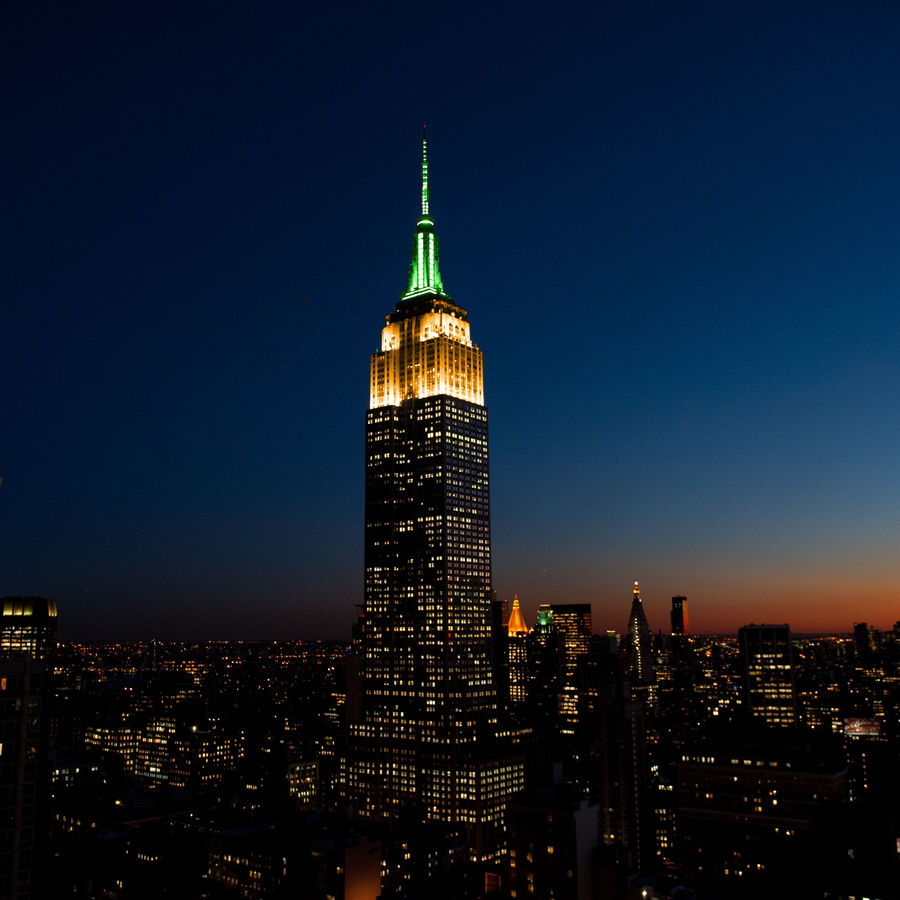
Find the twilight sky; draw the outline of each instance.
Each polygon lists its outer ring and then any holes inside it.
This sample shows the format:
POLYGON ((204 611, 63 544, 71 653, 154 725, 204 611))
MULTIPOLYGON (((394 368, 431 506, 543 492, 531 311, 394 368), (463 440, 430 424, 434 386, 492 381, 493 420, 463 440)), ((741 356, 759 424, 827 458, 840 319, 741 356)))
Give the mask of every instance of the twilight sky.
POLYGON ((484 352, 491 441, 494 582, 502 597, 518 593, 530 625, 538 602, 591 602, 596 630, 626 628, 633 580, 640 580, 651 629, 665 628, 672 594, 688 595, 692 631, 724 631, 752 621, 788 621, 796 631, 849 630, 855 620, 885 629, 900 617, 900 10, 896 3, 781 2, 445 3, 236 2, 44 4, 16 0, 0 9, 0 113, 3 125, 0 296, 0 594, 39 594, 59 600, 62 638, 345 638, 362 598, 363 444, 369 358, 405 283, 417 207, 420 126, 428 122, 431 189, 445 287, 470 314, 473 338, 484 352))

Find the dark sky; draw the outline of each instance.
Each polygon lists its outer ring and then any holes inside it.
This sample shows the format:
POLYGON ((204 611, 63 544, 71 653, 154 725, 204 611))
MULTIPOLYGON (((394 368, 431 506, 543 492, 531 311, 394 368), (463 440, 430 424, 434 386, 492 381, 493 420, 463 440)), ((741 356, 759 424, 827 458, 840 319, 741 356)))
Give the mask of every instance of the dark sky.
POLYGON ((362 594, 363 435, 370 355, 405 283, 418 202, 419 136, 428 122, 432 210, 440 237, 443 284, 471 317, 473 338, 484 352, 491 438, 494 581, 501 596, 519 594, 529 623, 538 602, 592 602, 597 630, 626 628, 633 580, 640 579, 651 629, 665 628, 670 596, 686 593, 694 630, 731 630, 749 621, 789 621, 796 631, 847 629, 861 619, 883 629, 900 617, 900 358, 900 7, 895 3, 666 2, 566 3, 43 3, 19 0, 0 9, 0 113, 2 117, 0 500, 0 594, 41 594, 60 601, 62 637, 279 638, 347 636, 362 594))

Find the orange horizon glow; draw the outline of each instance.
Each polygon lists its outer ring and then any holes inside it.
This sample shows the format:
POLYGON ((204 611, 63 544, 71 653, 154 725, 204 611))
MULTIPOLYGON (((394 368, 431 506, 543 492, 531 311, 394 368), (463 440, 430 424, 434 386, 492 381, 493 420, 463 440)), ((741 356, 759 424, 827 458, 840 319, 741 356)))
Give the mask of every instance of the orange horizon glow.
MULTIPOLYGON (((642 597, 651 632, 670 632, 671 597, 685 595, 690 607, 690 634, 736 633, 740 627, 750 624, 788 624, 795 634, 851 633, 855 623, 866 622, 871 629, 889 632, 900 618, 897 582, 861 584, 856 578, 832 579, 826 585, 798 577, 792 583, 775 585, 762 578, 728 586, 719 576, 708 584, 699 580, 691 587, 680 578, 671 592, 659 587, 649 578, 642 580, 642 597)), ((532 621, 539 603, 591 603, 595 632, 602 633, 609 629, 621 633, 626 631, 632 593, 626 584, 617 598, 608 591, 589 591, 566 586, 534 596, 527 586, 518 585, 519 600, 527 618, 532 621)))

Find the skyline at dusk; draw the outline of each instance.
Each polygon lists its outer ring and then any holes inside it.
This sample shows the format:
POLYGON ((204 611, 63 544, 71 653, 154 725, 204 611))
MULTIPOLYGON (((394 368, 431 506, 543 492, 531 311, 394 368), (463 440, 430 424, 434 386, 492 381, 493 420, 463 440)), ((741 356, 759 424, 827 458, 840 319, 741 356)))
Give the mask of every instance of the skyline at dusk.
POLYGON ((431 210, 440 239, 443 287, 470 316, 472 339, 484 354, 484 391, 489 416, 493 584, 505 600, 517 593, 529 626, 539 603, 591 603, 595 630, 626 630, 634 580, 638 580, 651 632, 668 631, 671 596, 688 597, 692 632, 732 632, 751 622, 789 623, 793 632, 850 631, 855 621, 886 630, 898 619, 900 496, 895 470, 900 448, 900 166, 900 9, 883 4, 852 11, 835 4, 609 5, 401 6, 386 20, 381 8, 269 5, 250 10, 212 5, 39 10, 21 5, 0 14, 4 83, 0 106, 7 128, 3 172, 2 352, 5 392, 0 463, 0 595, 42 595, 59 601, 61 638, 281 639, 347 637, 363 595, 363 470, 369 358, 407 281, 409 248, 419 210, 419 135, 428 123, 431 210))

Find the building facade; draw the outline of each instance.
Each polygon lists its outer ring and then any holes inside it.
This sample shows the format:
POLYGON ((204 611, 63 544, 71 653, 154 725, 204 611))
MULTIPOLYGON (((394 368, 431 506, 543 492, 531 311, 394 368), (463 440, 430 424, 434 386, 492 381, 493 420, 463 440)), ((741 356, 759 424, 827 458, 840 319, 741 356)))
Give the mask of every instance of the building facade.
POLYGON ((49 774, 47 770, 48 730, 47 704, 56 646, 57 608, 56 601, 32 597, 7 597, 0 599, 0 899, 5 900, 25 900, 37 892, 35 883, 40 881, 41 853, 49 826, 49 774))
POLYGON ((792 639, 789 625, 748 625, 739 629, 739 642, 741 657, 744 701, 749 714, 771 726, 793 726, 799 723, 796 695, 792 639))
POLYGON ((769 897, 828 896, 814 880, 830 863, 818 826, 826 821, 847 819, 847 768, 837 742, 829 735, 813 736, 799 732, 786 736, 774 731, 747 732, 731 728, 686 746, 677 765, 678 817, 678 852, 681 864, 702 884, 698 896, 769 897))
POLYGON ((560 731, 563 735, 570 736, 574 735, 578 719, 578 692, 576 674, 579 659, 588 652, 592 631, 592 616, 590 604, 551 604, 550 609, 553 624, 558 634, 563 658, 563 676, 559 699, 559 709, 560 731))
MULTIPOLYGON (((381 348, 371 359, 370 404, 366 421, 365 530, 365 589, 363 611, 357 627, 358 701, 348 728, 348 751, 342 767, 342 789, 362 817, 390 820, 413 817, 469 827, 500 824, 508 795, 522 786, 522 767, 507 751, 499 732, 498 705, 491 654, 491 564, 487 410, 484 404, 482 353, 472 341, 467 313, 444 290, 439 268, 438 238, 429 212, 427 146, 422 138, 422 208, 414 235, 408 285, 382 331, 381 348)), ((474 839, 489 854, 492 840, 474 839)))
POLYGON ((528 689, 527 644, 529 631, 526 625, 519 605, 518 596, 515 594, 513 608, 509 618, 506 637, 507 649, 508 688, 510 704, 515 707, 521 707, 527 700, 528 689))

